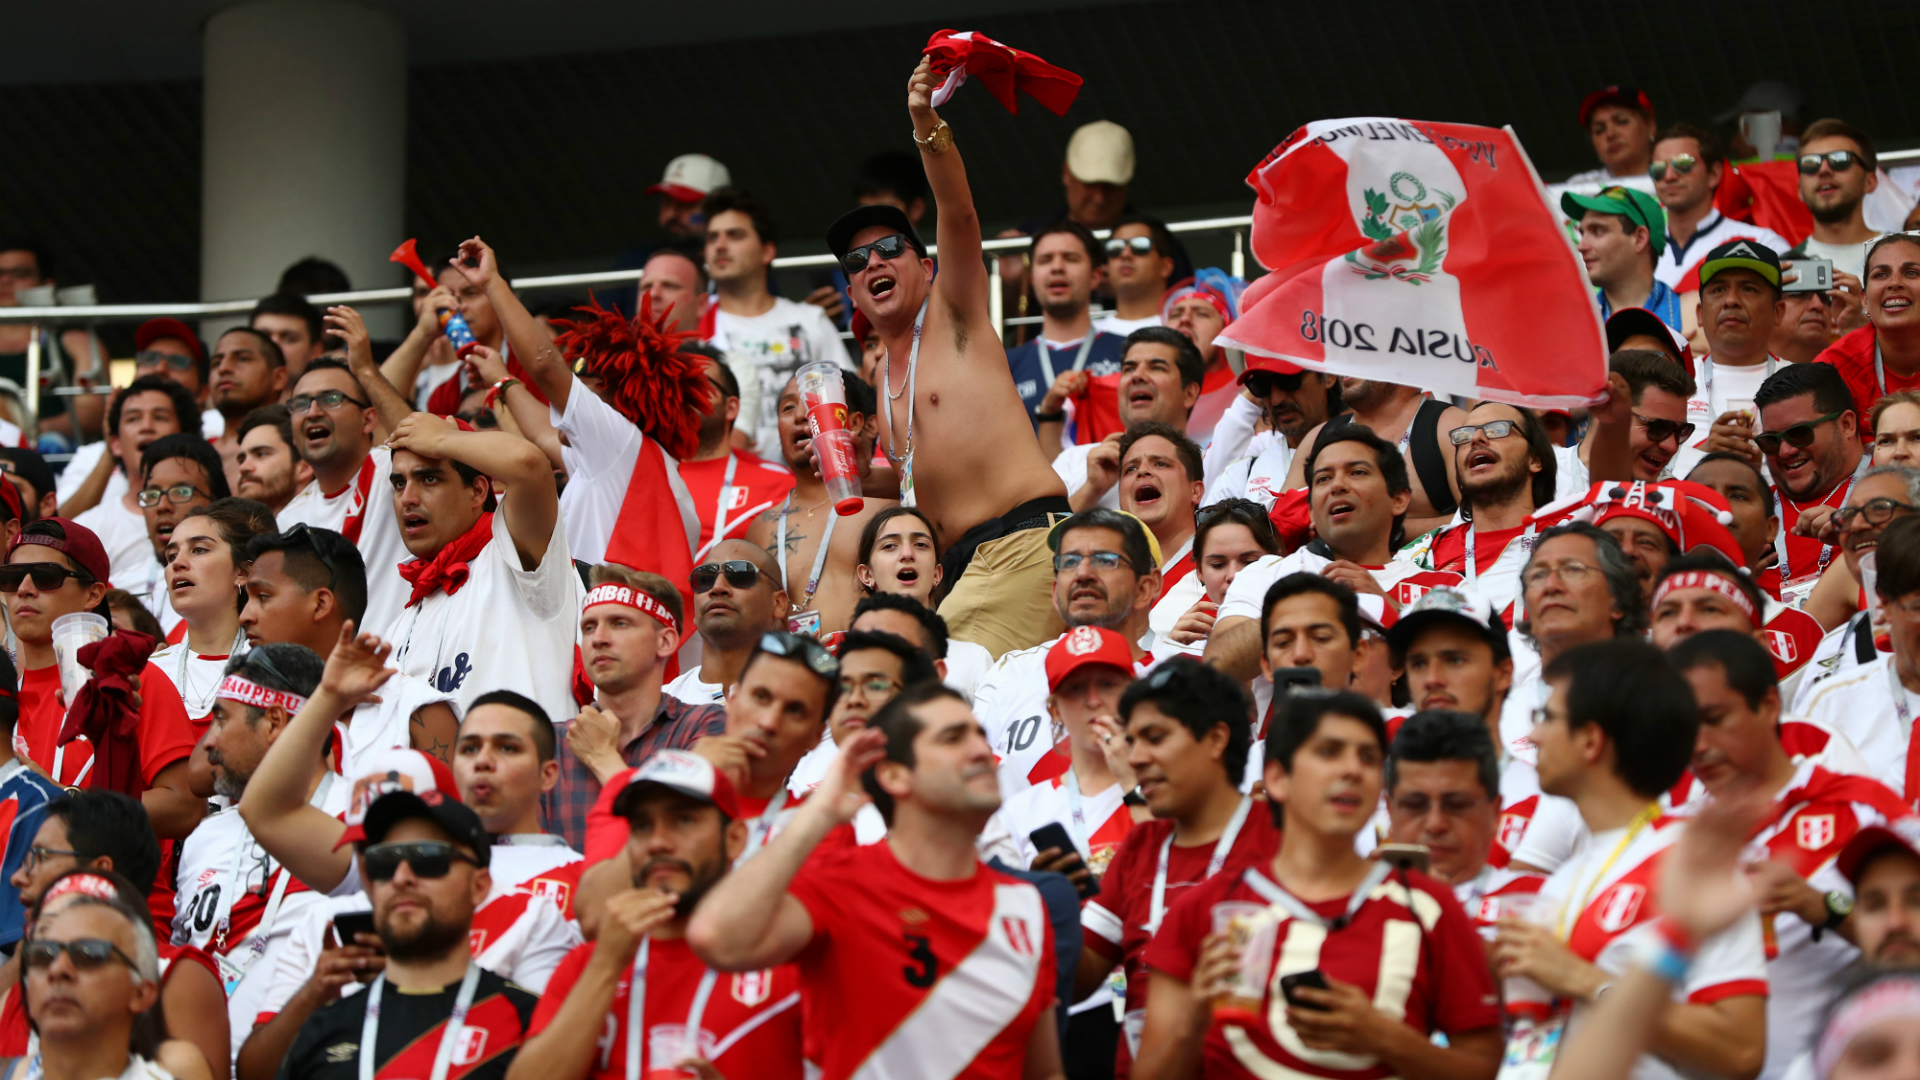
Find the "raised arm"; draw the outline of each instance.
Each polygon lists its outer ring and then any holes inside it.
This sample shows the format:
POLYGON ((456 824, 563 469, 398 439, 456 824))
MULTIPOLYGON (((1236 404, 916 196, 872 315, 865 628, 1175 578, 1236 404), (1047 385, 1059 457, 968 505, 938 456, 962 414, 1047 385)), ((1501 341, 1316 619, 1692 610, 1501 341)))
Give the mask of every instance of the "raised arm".
POLYGON ((437 286, 423 299, 420 310, 416 314, 416 325, 380 366, 380 371, 389 384, 397 388, 415 386, 424 361, 435 342, 445 337, 437 315, 440 311, 457 309, 458 305, 450 289, 445 286, 437 286))
POLYGON ((496 258, 492 250, 477 236, 461 243, 458 257, 451 264, 455 270, 473 284, 483 289, 499 318, 512 354, 556 411, 564 412, 573 382, 572 374, 547 329, 530 314, 498 271, 496 258))
POLYGON ((369 335, 359 314, 349 307, 336 306, 327 309, 324 321, 328 332, 338 335, 348 342, 348 362, 350 370, 365 392, 375 409, 379 426, 374 434, 393 431, 413 409, 411 401, 392 386, 373 362, 369 335))
MULTIPOLYGON (((496 405, 505 405, 504 410, 495 407, 495 415, 500 418, 502 430, 524 437, 542 449, 553 469, 565 470, 561 437, 553 426, 549 407, 536 399, 524 383, 516 380, 498 394, 496 405)), ((505 361, 496 353, 484 346, 477 346, 466 362, 469 370, 475 373, 476 385, 495 386, 512 376, 505 361)))
POLYGON ((558 497, 550 463, 538 447, 522 437, 496 431, 462 431, 448 420, 423 413, 411 413, 396 428, 388 443, 395 449, 407 449, 427 457, 452 459, 506 485, 499 505, 525 570, 535 568, 543 559, 558 519, 558 497))
POLYGON ((937 150, 930 149, 928 142, 942 122, 929 100, 939 81, 932 73, 929 59, 923 57, 911 76, 908 89, 908 107, 915 137, 920 143, 921 158, 937 209, 937 238, 941 267, 933 288, 958 317, 975 318, 984 326, 989 314, 989 278, 983 259, 980 224, 958 148, 950 140, 950 132, 943 132, 940 141, 932 144, 937 150))

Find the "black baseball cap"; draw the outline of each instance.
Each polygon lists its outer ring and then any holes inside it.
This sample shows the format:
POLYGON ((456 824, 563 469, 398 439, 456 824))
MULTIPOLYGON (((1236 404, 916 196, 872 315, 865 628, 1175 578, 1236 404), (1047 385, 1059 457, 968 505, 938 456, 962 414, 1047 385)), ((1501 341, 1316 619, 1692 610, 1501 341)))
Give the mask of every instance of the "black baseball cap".
POLYGON ((435 821, 452 836, 455 842, 471 848, 479 865, 484 868, 490 863, 491 839, 475 812, 454 798, 438 790, 430 790, 419 793, 405 790, 394 790, 380 796, 367 810, 362 827, 367 845, 379 844, 394 826, 405 820, 424 819, 435 821))
MULTIPOLYGON (((10 470, 25 480, 42 496, 56 492, 56 479, 49 465, 41 455, 34 450, 22 447, 0 447, 0 461, 12 463, 10 470)), ((27 520, 38 516, 39 506, 27 507, 27 520)))
POLYGON ((1617 309, 1607 320, 1605 326, 1609 354, 1620 350, 1628 340, 1636 336, 1647 336, 1667 343, 1665 350, 1673 360, 1691 373, 1692 367, 1690 350, 1684 348, 1673 329, 1652 312, 1644 308, 1633 307, 1617 309))
POLYGON ((827 240, 831 252, 837 260, 843 258, 852 245, 853 238, 862 230, 871 226, 880 226, 891 229, 905 236, 909 244, 923 257, 927 257, 927 249, 903 210, 889 204, 879 203, 859 207, 843 215, 828 227, 827 240))

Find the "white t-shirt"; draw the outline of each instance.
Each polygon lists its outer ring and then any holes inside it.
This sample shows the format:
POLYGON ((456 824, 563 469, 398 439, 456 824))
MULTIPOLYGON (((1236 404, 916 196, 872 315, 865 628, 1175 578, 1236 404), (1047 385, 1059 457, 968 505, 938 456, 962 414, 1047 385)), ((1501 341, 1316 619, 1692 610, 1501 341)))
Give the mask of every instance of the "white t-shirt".
POLYGON ((386 628, 399 615, 411 589, 398 573, 398 565, 414 558, 405 546, 395 512, 390 481, 391 449, 383 446, 373 448, 352 481, 339 491, 322 493, 318 480, 308 482, 276 516, 276 524, 283 532, 300 523, 345 534, 349 516, 361 519, 356 544, 366 568, 367 608, 359 624, 368 628, 386 628))
MULTIPOLYGON (((1224 466, 1206 494, 1204 505, 1211 505, 1232 498, 1249 499, 1270 510, 1282 492, 1295 451, 1285 440, 1275 437, 1257 454, 1234 461, 1224 466)), ((1256 443, 1268 433, 1262 433, 1254 438, 1256 443)))
MULTIPOLYGON (((107 442, 103 439, 76 447, 66 466, 56 477, 56 501, 63 504, 76 493, 90 475, 107 449, 107 442)), ((124 471, 116 467, 109 476, 101 499, 102 503, 117 500, 128 491, 128 480, 124 471)), ((224 420, 216 433, 224 432, 224 420)))
POLYGON ((1156 655, 1172 655, 1175 651, 1198 656, 1204 651, 1205 639, 1189 645, 1178 645, 1168 639, 1167 635, 1187 612, 1206 595, 1197 571, 1188 574, 1166 589, 1149 613, 1149 628, 1154 636, 1156 655))
POLYGON ((724 687, 720 684, 701 681, 701 667, 694 667, 684 672, 662 688, 664 694, 689 704, 700 705, 724 703, 724 687))
POLYGON ((1906 797, 1907 762, 1914 715, 1920 715, 1920 697, 1896 682, 1894 671, 1895 656, 1889 653, 1868 664, 1835 673, 1813 685, 1807 696, 1806 718, 1838 732, 1854 745, 1867 763, 1867 774, 1906 797))
POLYGON ((848 371, 859 371, 833 324, 820 307, 775 296, 773 306, 764 314, 746 318, 717 310, 712 345, 722 350, 741 387, 741 408, 735 428, 755 441, 755 453, 766 460, 782 461, 778 428, 778 398, 786 383, 801 366, 817 360, 831 360, 848 371))
POLYGON ((1161 316, 1157 314, 1138 319, 1124 319, 1115 314, 1110 313, 1091 324, 1095 332, 1112 334, 1124 338, 1136 330, 1148 327, 1158 327, 1163 325, 1161 316))
POLYGON ((1772 249, 1776 255, 1784 255, 1793 245, 1772 230, 1756 225, 1727 218, 1717 210, 1710 210, 1685 245, 1676 244, 1670 233, 1656 259, 1655 276, 1657 280, 1677 290, 1684 278, 1702 262, 1712 250, 1735 239, 1748 239, 1756 241, 1772 249))
MULTIPOLYGON (((1849 273, 1859 278, 1864 278, 1866 245, 1857 243, 1835 245, 1826 243, 1809 236, 1800 247, 1806 256, 1831 260, 1835 271, 1849 273)), ((1779 254, 1786 255, 1786 249, 1780 249, 1779 254)))
POLYGON ((1759 388, 1771 372, 1784 365, 1785 361, 1764 362, 1748 366, 1715 364, 1709 356, 1700 358, 1696 365, 1696 391, 1687 402, 1687 421, 1695 425, 1695 430, 1686 445, 1682 446, 1669 464, 1669 475, 1683 479, 1707 452, 1706 447, 1714 420, 1731 409, 1733 402, 1744 402, 1743 408, 1751 409, 1759 388))
POLYGON ((1567 499, 1585 495, 1591 486, 1590 473, 1588 465, 1579 458, 1579 446, 1570 447, 1556 446, 1553 450, 1556 460, 1556 481, 1554 501, 1559 502, 1567 499))
MULTIPOLYGON (((1868 630, 1870 612, 1862 611, 1825 635, 1809 660, 1800 670, 1801 680, 1789 705, 1789 712, 1794 715, 1804 715, 1814 689, 1823 686, 1833 674, 1859 666, 1859 635, 1868 630)), ((1882 656, 1875 646, 1874 657, 1882 656)))
POLYGON ((569 481, 560 496, 560 508, 575 557, 594 566, 604 562, 608 543, 619 524, 619 517, 642 450, 657 452, 663 458, 669 491, 659 495, 676 500, 686 529, 689 555, 697 544, 700 531, 698 515, 674 459, 656 444, 650 447, 645 436, 634 423, 598 397, 578 379, 574 377, 564 413, 550 408, 551 421, 566 441, 561 450, 569 481))
MULTIPOLYGON (((1065 634, 1040 645, 1004 654, 987 675, 976 694, 974 713, 982 723, 1000 761, 999 776, 1003 799, 1010 799, 1033 783, 1030 772, 1055 745, 1053 723, 1046 703, 1050 694, 1045 668, 1047 653, 1065 634)), ((1135 661, 1135 676, 1144 675, 1158 659, 1151 653, 1135 661)))
POLYGON ((352 781, 366 775, 370 768, 368 758, 387 750, 411 748, 412 715, 427 705, 444 702, 453 708, 457 718, 462 711, 453 694, 440 691, 418 678, 397 673, 378 689, 379 702, 364 703, 354 709, 345 723, 335 721, 336 737, 340 740, 341 774, 352 781))
POLYGON ((77 516, 75 522, 92 530, 99 538, 110 560, 110 573, 115 586, 123 579, 132 582, 145 580, 147 569, 157 560, 143 513, 125 510, 120 497, 115 496, 77 516))
POLYGON ((455 697, 463 714, 473 699, 492 689, 512 689, 539 703, 550 717, 572 717, 577 711, 572 692, 573 655, 583 588, 571 562, 564 518, 557 520, 540 564, 531 570, 522 569, 504 513, 493 515, 493 539, 471 560, 468 581, 452 597, 440 589, 400 613, 384 637, 395 646, 390 663, 403 674, 412 675, 455 697))
MULTIPOLYGON (((1054 460, 1052 466, 1057 475, 1063 480, 1070 498, 1088 483, 1088 459, 1091 452, 1098 443, 1068 445, 1054 460)), ((1118 491, 1119 487, 1117 482, 1103 493, 1096 505, 1113 510, 1120 510, 1118 491)))
POLYGON ((950 639, 945 660, 947 671, 944 684, 966 696, 972 702, 981 683, 995 662, 992 655, 985 647, 973 642, 950 639))

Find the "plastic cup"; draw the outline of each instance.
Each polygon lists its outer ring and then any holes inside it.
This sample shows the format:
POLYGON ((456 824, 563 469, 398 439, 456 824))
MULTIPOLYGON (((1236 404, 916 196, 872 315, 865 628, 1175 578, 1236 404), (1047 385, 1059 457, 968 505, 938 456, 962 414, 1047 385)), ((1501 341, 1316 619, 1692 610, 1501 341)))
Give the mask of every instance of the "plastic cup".
POLYGON ((816 361, 803 366, 797 374, 798 384, 807 415, 812 446, 817 452, 821 473, 828 495, 840 516, 857 514, 863 507, 862 487, 858 471, 857 449, 853 434, 846 428, 847 412, 844 383, 838 366, 830 361, 816 361))
MULTIPOLYGON (((1532 979, 1521 977, 1509 977, 1502 980, 1504 1007, 1509 1017, 1527 1017, 1538 1019, 1550 1014, 1554 995, 1532 979)), ((1552 927, 1558 906, 1553 900, 1532 893, 1496 897, 1499 918, 1513 917, 1537 926, 1552 927)))
POLYGON ((1277 921, 1268 915, 1267 905, 1242 901, 1216 903, 1212 910, 1213 933, 1226 935, 1238 953, 1239 961, 1236 972, 1229 980, 1227 994, 1214 1002, 1213 1015, 1225 1021, 1246 1024, 1259 1024, 1264 1011, 1264 1000, 1277 940, 1277 921))
POLYGON ((645 1080, 688 1080, 693 1074, 676 1067, 675 1063, 691 1058, 703 1056, 684 1025, 662 1024, 648 1030, 648 1068, 645 1073, 645 1080))
POLYGON ((67 702, 72 703, 79 689, 92 677, 92 672, 79 661, 77 654, 84 645, 103 640, 110 632, 110 624, 106 618, 91 612, 80 612, 62 616, 53 621, 51 631, 53 648, 55 653, 62 691, 67 702))
POLYGON ((1755 399, 1749 398, 1735 398, 1727 400, 1727 408, 1729 412, 1743 413, 1748 417, 1749 427, 1753 428, 1757 427, 1758 421, 1757 403, 1755 399))
POLYGON ((1783 116, 1780 110, 1749 112, 1741 114, 1737 122, 1739 130, 1753 148, 1760 161, 1771 161, 1781 141, 1783 116))
POLYGON ((1859 554, 1857 558, 1861 582, 1865 595, 1870 616, 1870 627, 1876 629, 1884 624, 1885 614, 1880 596, 1877 590, 1877 550, 1869 550, 1859 554))

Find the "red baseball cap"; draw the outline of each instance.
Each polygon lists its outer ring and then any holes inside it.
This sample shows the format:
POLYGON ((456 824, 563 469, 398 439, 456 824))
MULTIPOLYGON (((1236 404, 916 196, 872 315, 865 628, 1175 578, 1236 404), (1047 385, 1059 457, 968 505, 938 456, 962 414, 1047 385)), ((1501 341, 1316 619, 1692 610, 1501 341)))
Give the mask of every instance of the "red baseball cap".
POLYGON ((648 785, 657 785, 687 796, 713 804, 730 820, 740 820, 742 814, 736 789, 729 778, 704 757, 689 751, 669 749, 656 752, 629 773, 622 789, 614 798, 611 809, 615 815, 626 816, 639 791, 648 785))
POLYGON ((136 329, 135 342, 136 352, 148 349, 153 342, 162 338, 174 338, 180 340, 189 350, 196 361, 205 361, 204 348, 197 335, 185 322, 173 318, 161 317, 147 320, 136 329))
POLYGON ((1079 626, 1070 630, 1049 648, 1045 661, 1045 671, 1050 692, 1055 690, 1073 672, 1087 665, 1102 665, 1118 669, 1131 678, 1135 672, 1135 663, 1132 651, 1125 637, 1115 631, 1095 626, 1079 626))
POLYGON ((1295 375, 1303 373, 1307 369, 1276 358, 1250 353, 1246 353, 1246 367, 1237 378, 1237 382, 1244 386, 1250 376, 1256 372, 1264 372, 1282 375, 1295 375))
POLYGON ((1857 885, 1861 864, 1885 847, 1896 847, 1920 857, 1920 817, 1906 816, 1881 825, 1862 829, 1853 836, 1837 856, 1836 866, 1849 883, 1857 885))
MULTIPOLYGON (((59 525, 65 534, 65 540, 50 536, 23 533, 15 538, 8 550, 9 555, 20 547, 27 545, 46 546, 67 555, 76 565, 85 570, 99 582, 110 583, 111 563, 103 544, 92 530, 68 518, 51 517, 42 519, 59 525)), ((18 508, 18 495, 15 491, 9 505, 18 508)), ((13 485, 9 483, 4 485, 10 489, 13 485)))
POLYGON ((863 347, 865 339, 873 330, 871 322, 856 305, 850 319, 850 328, 856 348, 863 347))
POLYGON ((1583 127, 1587 125, 1594 110, 1605 104, 1621 104, 1642 112, 1651 120, 1656 113, 1648 95, 1638 87, 1622 85, 1609 85, 1586 95, 1582 100, 1579 109, 1579 122, 1583 127))

